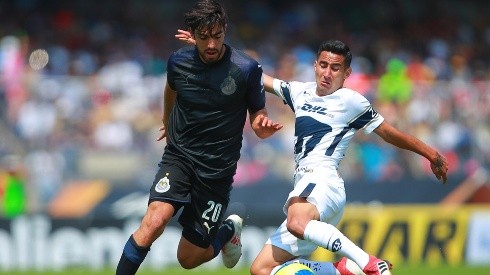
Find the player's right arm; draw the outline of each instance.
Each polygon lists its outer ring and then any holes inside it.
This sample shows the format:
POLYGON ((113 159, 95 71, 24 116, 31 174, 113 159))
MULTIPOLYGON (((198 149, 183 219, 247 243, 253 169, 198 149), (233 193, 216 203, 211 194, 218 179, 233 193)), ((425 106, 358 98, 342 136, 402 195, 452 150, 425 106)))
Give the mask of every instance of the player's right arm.
POLYGON ((418 154, 424 157, 430 161, 431 165, 431 169, 434 174, 438 180, 440 180, 445 184, 447 180, 448 163, 445 157, 443 156, 435 149, 426 144, 417 138, 401 131, 392 126, 388 122, 384 121, 373 131, 378 135, 385 141, 399 148, 409 150, 418 154))
POLYGON ((163 112, 162 121, 163 125, 159 129, 161 133, 161 134, 157 139, 157 141, 159 141, 166 137, 166 130, 168 127, 168 123, 170 115, 171 112, 174 106, 176 98, 176 93, 170 86, 167 80, 164 90, 163 99, 163 112))

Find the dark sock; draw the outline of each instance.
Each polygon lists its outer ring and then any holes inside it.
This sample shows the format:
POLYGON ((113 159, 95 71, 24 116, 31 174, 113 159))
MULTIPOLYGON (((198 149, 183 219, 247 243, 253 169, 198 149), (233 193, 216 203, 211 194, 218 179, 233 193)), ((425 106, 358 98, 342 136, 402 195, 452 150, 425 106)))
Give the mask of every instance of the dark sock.
POLYGON ((223 223, 218 230, 217 234, 212 244, 214 251, 213 257, 217 256, 224 245, 227 242, 231 239, 234 233, 234 227, 232 221, 224 221, 223 223))
POLYGON ((146 248, 138 246, 135 241, 132 235, 131 235, 124 247, 123 252, 119 261, 116 271, 116 275, 134 275, 145 258, 150 248, 146 248))

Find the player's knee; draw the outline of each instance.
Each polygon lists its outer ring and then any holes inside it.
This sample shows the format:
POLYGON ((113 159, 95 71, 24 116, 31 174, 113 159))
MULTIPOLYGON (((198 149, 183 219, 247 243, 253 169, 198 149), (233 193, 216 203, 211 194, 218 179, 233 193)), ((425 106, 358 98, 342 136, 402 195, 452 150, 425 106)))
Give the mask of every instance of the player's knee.
POLYGON ((272 269, 268 268, 264 266, 262 266, 254 262, 251 266, 250 269, 250 274, 253 275, 269 275, 272 269))
POLYGON ((162 219, 163 217, 156 215, 154 215, 145 221, 145 225, 150 232, 154 232, 156 233, 164 230, 165 225, 167 224, 168 220, 162 219))
POLYGON ((149 232, 152 235, 157 235, 159 236, 163 231, 166 225, 169 221, 171 219, 171 215, 169 215, 164 211, 155 208, 151 208, 147 213, 142 222, 142 227, 146 229, 145 231, 149 232))
POLYGON ((304 229, 305 231, 306 223, 301 219, 299 219, 295 217, 288 217, 287 221, 286 226, 289 232, 298 238, 303 239, 304 229))

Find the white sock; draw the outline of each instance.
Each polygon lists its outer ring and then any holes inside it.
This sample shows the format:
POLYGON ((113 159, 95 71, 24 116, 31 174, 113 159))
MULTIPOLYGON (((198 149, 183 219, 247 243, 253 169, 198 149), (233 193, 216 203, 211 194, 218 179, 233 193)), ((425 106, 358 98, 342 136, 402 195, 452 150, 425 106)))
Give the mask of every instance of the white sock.
POLYGON ((346 237, 335 227, 327 223, 321 222, 316 220, 312 220, 306 226, 304 234, 304 239, 313 242, 315 244, 335 253, 339 253, 340 255, 345 256, 355 262, 359 266, 363 268, 369 263, 369 255, 346 237))

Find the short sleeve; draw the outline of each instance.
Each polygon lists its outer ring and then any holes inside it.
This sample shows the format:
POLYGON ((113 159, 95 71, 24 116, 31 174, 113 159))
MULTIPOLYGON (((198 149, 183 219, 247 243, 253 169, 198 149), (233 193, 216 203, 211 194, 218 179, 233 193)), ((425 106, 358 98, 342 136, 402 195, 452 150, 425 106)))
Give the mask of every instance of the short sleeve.
POLYGON ((262 79, 262 67, 255 61, 251 66, 248 77, 247 84, 247 91, 246 95, 247 101, 247 107, 250 112, 253 113, 262 109, 265 108, 265 91, 262 79))
POLYGON ((171 89, 175 91, 176 90, 175 87, 174 83, 175 77, 175 53, 168 58, 167 67, 167 81, 171 89))
POLYGON ((366 134, 370 133, 382 123, 384 119, 371 105, 369 101, 362 95, 356 92, 352 91, 353 92, 347 101, 347 110, 357 115, 354 118, 349 124, 352 128, 357 129, 363 129, 366 134))

